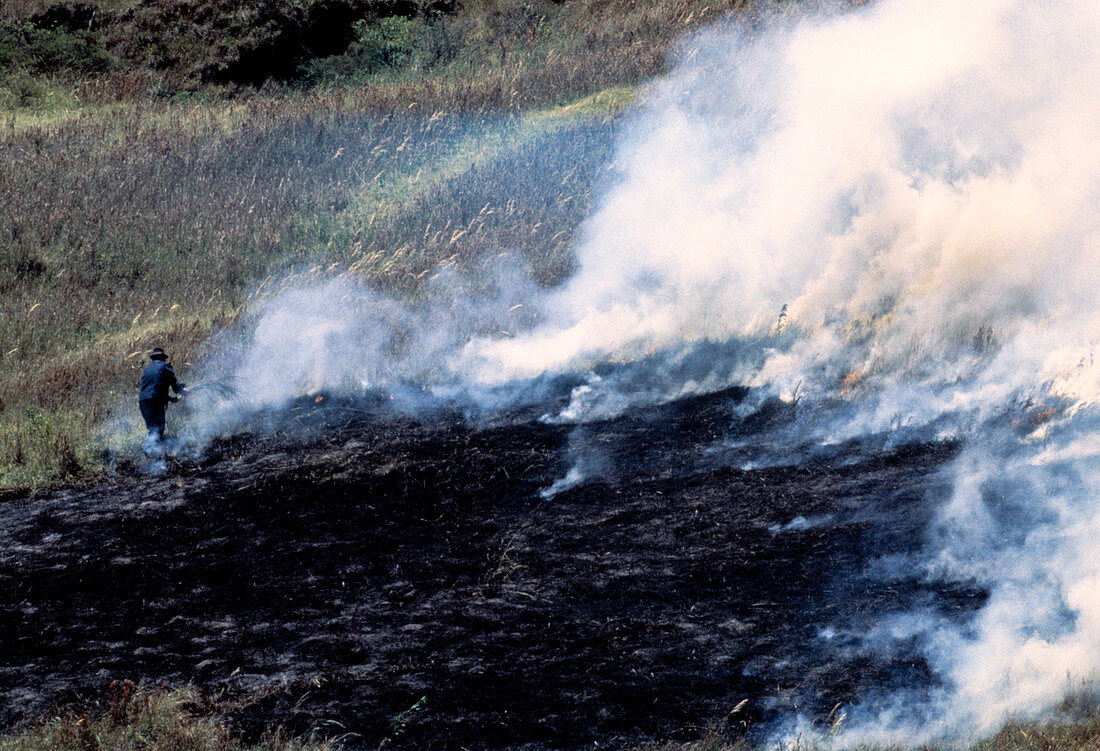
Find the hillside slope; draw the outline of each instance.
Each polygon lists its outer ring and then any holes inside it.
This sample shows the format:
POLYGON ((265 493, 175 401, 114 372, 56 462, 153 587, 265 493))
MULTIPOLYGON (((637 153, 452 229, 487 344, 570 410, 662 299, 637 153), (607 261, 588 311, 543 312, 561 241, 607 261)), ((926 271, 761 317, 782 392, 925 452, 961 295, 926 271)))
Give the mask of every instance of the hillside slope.
POLYGON ((132 390, 142 350, 165 345, 179 363, 197 363, 211 334, 236 321, 253 297, 295 275, 352 273, 388 295, 416 295, 423 282, 448 265, 467 268, 505 251, 517 254, 539 284, 554 285, 571 273, 571 240, 608 175, 619 119, 636 97, 637 85, 663 70, 671 47, 683 34, 738 6, 703 2, 472 2, 459 7, 364 9, 350 0, 262 4, 239 16, 236 4, 202 0, 149 0, 139 3, 6 3, 0 23, 0 102, 8 123, 0 140, 0 339, 0 487, 37 487, 92 480, 103 471, 104 426, 124 425, 134 442, 132 390), (304 17, 337 9, 355 35, 345 53, 295 57, 295 70, 234 81, 219 76, 243 59, 247 46, 301 29, 304 17), (446 54, 435 54, 441 33, 449 40, 446 54))

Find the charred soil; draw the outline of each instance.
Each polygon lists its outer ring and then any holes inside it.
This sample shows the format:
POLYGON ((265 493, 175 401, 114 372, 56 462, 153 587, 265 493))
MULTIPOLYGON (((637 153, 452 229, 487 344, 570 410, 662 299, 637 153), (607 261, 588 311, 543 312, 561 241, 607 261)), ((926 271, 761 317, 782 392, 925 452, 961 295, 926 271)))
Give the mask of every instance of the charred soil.
POLYGON ((697 738, 706 725, 753 729, 796 711, 812 718, 886 688, 931 688, 936 682, 917 647, 869 648, 862 634, 887 615, 920 606, 965 619, 985 598, 980 589, 929 580, 914 567, 886 565, 916 555, 946 484, 941 470, 957 449, 934 442, 889 449, 853 443, 803 455, 788 466, 750 468, 719 447, 749 444, 766 453, 771 424, 798 418, 773 409, 739 417, 740 390, 641 409, 617 419, 579 426, 546 423, 532 411, 478 421, 444 411, 416 418, 334 398, 294 406, 271 431, 221 440, 199 459, 175 462, 165 477, 124 472, 108 486, 10 499, 0 505, 0 720, 5 728, 33 720, 62 703, 96 701, 113 679, 196 685, 215 698, 219 714, 246 737, 278 723, 293 731, 343 735, 349 747, 571 748, 593 743, 624 745, 655 738, 697 738), (569 483, 553 484, 581 465, 595 469, 569 483))

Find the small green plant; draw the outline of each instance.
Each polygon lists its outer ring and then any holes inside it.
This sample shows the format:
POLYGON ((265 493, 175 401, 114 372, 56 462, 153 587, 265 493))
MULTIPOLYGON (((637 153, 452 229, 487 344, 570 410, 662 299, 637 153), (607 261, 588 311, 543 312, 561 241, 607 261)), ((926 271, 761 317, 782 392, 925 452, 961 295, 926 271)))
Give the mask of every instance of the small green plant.
POLYGON ((363 20, 356 24, 356 38, 343 54, 309 60, 303 67, 303 77, 308 83, 343 82, 361 80, 382 70, 400 71, 416 64, 428 62, 431 39, 430 29, 424 21, 415 17, 393 16, 379 19, 363 20))
POLYGON ((408 728, 409 724, 415 720, 417 716, 425 710, 428 706, 428 696, 422 696, 407 709, 395 716, 391 724, 390 735, 381 742, 380 747, 384 747, 391 741, 398 738, 404 734, 408 728))
POLYGON ((6 94, 4 97, 12 108, 35 108, 41 106, 45 101, 48 95, 48 90, 42 82, 28 75, 17 75, 8 76, 2 87, 6 94))

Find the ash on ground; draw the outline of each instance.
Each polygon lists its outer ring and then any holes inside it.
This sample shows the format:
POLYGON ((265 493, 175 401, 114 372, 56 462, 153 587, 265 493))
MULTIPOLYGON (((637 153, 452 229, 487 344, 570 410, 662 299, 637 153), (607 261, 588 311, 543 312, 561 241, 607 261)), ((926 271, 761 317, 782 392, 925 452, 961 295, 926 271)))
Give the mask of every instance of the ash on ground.
POLYGON ((163 477, 132 474, 102 487, 9 499, 0 505, 0 725, 7 728, 39 719, 64 703, 98 701, 113 679, 199 687, 215 698, 221 717, 247 738, 277 724, 295 733, 331 727, 348 747, 479 748, 563 748, 699 737, 707 725, 751 735, 792 714, 826 717, 837 704, 856 704, 872 692, 934 689, 937 680, 912 641, 870 646, 862 635, 892 614, 924 608, 962 621, 983 604, 985 592, 934 580, 906 561, 919 557, 925 528, 949 486, 940 471, 958 450, 952 443, 932 442, 889 448, 856 442, 804 451, 801 460, 746 470, 778 446, 797 409, 745 413, 741 389, 637 409, 622 417, 577 427, 540 421, 537 409, 474 424, 457 414, 403 417, 376 403, 310 399, 291 406, 273 431, 218 442, 200 459, 174 460, 163 477), (548 494, 587 449, 609 469, 548 494))

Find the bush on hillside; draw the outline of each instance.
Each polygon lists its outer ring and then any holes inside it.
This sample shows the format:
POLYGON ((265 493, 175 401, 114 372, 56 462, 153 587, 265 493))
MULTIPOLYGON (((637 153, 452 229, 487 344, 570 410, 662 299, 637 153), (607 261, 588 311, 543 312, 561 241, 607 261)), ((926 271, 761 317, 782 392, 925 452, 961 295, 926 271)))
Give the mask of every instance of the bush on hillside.
POLYGON ((431 50, 431 28, 420 19, 396 16, 368 21, 360 21, 356 26, 356 38, 344 53, 306 61, 301 70, 303 80, 308 83, 315 83, 353 80, 387 69, 404 69, 415 63, 426 62, 431 50))
POLYGON ((51 29, 64 29, 72 32, 81 31, 95 31, 101 29, 103 17, 98 11, 97 7, 84 2, 75 2, 69 0, 62 2, 54 3, 31 15, 30 20, 32 24, 40 28, 51 29))
POLYGON ((0 68, 35 73, 50 73, 69 72, 92 73, 106 70, 113 65, 114 60, 104 47, 101 35, 97 32, 89 30, 72 30, 62 27, 44 28, 28 22, 15 26, 0 26, 0 68))
MULTIPOLYGON (((307 72, 312 61, 343 55, 352 47, 359 46, 343 64, 349 68, 361 61, 377 66, 403 60, 419 43, 411 38, 412 26, 404 20, 422 12, 423 3, 417 0, 285 0, 244 4, 229 3, 224 0, 143 0, 113 23, 115 45, 121 57, 149 69, 172 72, 177 86, 186 87, 212 82, 258 85, 270 80, 292 80, 307 72), (379 18, 394 21, 378 34, 379 18)), ((450 0, 440 0, 445 8, 450 0)))

